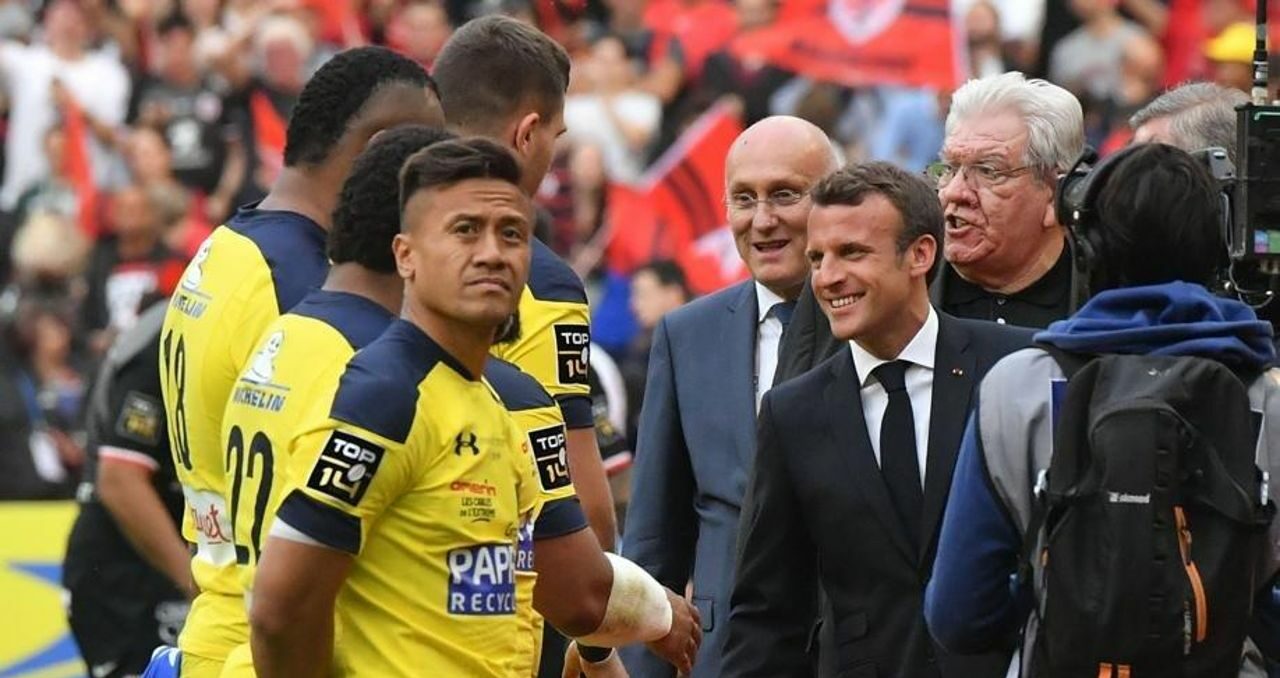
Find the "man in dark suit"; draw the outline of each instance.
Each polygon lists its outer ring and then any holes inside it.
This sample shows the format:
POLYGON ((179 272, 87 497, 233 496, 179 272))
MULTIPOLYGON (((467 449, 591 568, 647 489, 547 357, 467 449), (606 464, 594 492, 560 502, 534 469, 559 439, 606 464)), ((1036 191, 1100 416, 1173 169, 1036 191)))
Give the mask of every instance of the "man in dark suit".
POLYGON ((930 638, 922 615, 922 599, 936 548, 936 536, 975 385, 991 363, 1030 342, 1030 332, 987 322, 957 319, 932 309, 927 286, 937 267, 943 217, 932 185, 885 162, 850 166, 822 180, 811 193, 807 251, 815 294, 843 348, 815 369, 766 393, 760 410, 756 464, 741 519, 738 562, 722 675, 736 678, 810 676, 813 662, 805 650, 818 613, 817 595, 819 584, 827 599, 835 646, 830 651, 837 676, 893 678, 995 678, 1005 676, 1012 650, 965 657, 945 654, 930 638))
MULTIPOLYGON (((928 168, 942 206, 946 234, 938 255, 941 267, 931 283, 931 301, 938 309, 958 317, 981 319, 1027 327, 1043 327, 1072 313, 1084 300, 1084 277, 1077 275, 1073 251, 1053 208, 1057 177, 1068 169, 1081 152, 1085 140, 1080 102, 1066 90, 1042 80, 1027 80, 1018 72, 968 81, 953 94, 940 161, 928 168)), ((831 355, 843 343, 835 339, 809 287, 799 296, 791 330, 782 348, 775 384, 804 373, 831 355)))
MULTIPOLYGON (((693 302, 666 315, 654 331, 645 396, 639 424, 632 493, 623 540, 623 554, 673 590, 682 592, 692 580, 692 598, 700 613, 704 637, 693 671, 693 678, 718 678, 732 583, 738 516, 755 450, 755 418, 760 397, 772 383, 778 345, 795 298, 807 274, 804 252, 810 188, 838 165, 826 134, 810 123, 793 117, 772 117, 751 126, 736 139, 726 160, 727 212, 739 253, 754 279, 693 302)), ((625 649, 621 655, 632 678, 673 677, 672 667, 641 647, 625 649)))

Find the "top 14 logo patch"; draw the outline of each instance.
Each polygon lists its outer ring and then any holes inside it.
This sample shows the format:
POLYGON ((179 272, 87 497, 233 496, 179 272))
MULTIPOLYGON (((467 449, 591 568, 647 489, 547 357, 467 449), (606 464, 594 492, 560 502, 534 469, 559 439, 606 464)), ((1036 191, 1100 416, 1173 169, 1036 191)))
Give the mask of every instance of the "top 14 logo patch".
POLYGON ((588 385, 590 334, 589 327, 584 324, 558 324, 553 326, 557 356, 558 380, 560 384, 569 384, 588 385))
POLYGON ((333 431, 317 461, 307 482, 307 487, 311 489, 344 502, 356 507, 365 493, 377 470, 385 451, 383 447, 358 437, 339 431, 333 431))

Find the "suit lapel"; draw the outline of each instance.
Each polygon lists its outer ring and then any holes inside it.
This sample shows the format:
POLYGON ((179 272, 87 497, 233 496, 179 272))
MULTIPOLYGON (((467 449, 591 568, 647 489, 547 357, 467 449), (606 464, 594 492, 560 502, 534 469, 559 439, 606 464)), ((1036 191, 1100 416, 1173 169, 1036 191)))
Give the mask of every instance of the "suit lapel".
POLYGON ((835 445, 834 449, 846 462, 856 485, 860 488, 893 541, 910 562, 916 562, 916 556, 904 532, 901 520, 895 511, 869 439, 862 407, 858 376, 855 370, 849 348, 845 346, 831 363, 831 377, 824 391, 824 400, 828 409, 827 418, 835 445))
MULTIPOLYGON (((939 331, 935 362, 922 513, 924 542, 922 554, 929 554, 935 546, 938 528, 945 506, 962 438, 967 420, 976 367, 975 357, 969 346, 970 336, 966 329, 947 315, 939 312, 939 331)), ((922 562, 928 563, 931 559, 926 557, 922 562)))
POLYGON ((711 354, 709 375, 724 382, 707 384, 723 394, 730 412, 734 413, 735 429, 733 433, 736 451, 744 468, 750 468, 754 458, 756 413, 755 406, 755 353, 757 334, 757 305, 754 283, 749 281, 740 285, 739 293, 732 296, 726 308, 730 320, 720 325, 722 329, 717 348, 711 354))

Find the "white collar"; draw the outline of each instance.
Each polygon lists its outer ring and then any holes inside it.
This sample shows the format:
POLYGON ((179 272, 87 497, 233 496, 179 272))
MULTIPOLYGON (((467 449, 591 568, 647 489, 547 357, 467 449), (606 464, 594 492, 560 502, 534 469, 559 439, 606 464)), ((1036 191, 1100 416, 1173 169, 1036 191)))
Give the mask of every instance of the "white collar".
MULTIPOLYGON (((917 333, 896 358, 932 370, 935 364, 939 321, 935 309, 930 305, 926 320, 917 333)), ((865 387, 874 369, 880 365, 889 361, 876 357, 852 340, 849 342, 855 367, 860 380, 860 386, 865 387)))
POLYGON ((758 324, 763 322, 774 305, 785 302, 785 299, 772 291, 758 281, 754 281, 755 290, 757 302, 758 324))

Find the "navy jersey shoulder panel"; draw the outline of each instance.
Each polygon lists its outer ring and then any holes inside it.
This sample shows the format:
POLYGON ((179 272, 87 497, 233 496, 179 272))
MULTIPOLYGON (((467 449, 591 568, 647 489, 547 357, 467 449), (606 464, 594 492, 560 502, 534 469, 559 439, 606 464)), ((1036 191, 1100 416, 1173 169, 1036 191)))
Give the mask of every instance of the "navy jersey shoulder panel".
POLYGON ((277 511, 277 516, 281 521, 326 546, 354 555, 359 554, 361 538, 361 525, 359 519, 307 496, 299 490, 293 490, 286 498, 277 511))
POLYGON ((287 312, 300 302, 306 294, 322 284, 329 268, 325 250, 326 233, 319 224, 300 214, 294 212, 243 208, 227 223, 227 227, 254 242, 266 261, 271 272, 279 314, 287 312))
POLYGON ((330 413, 332 418, 358 426, 388 439, 402 443, 407 440, 416 414, 419 383, 441 362, 465 377, 470 377, 467 369, 413 324, 403 320, 395 320, 385 332, 353 357, 341 378, 330 413))
POLYGON ((383 333, 397 316, 370 299, 355 294, 320 289, 309 294, 289 313, 318 320, 332 327, 339 332, 354 350, 362 349, 383 333))
POLYGON ((546 504, 538 515, 534 527, 533 540, 539 540, 553 538, 575 533, 589 526, 578 497, 574 496, 554 500, 546 504))
POLYGON ((531 293, 535 298, 543 301, 568 302, 587 304, 587 298, 584 285, 576 273, 553 250, 535 238, 532 243, 531 267, 529 274, 528 286, 531 293))
POLYGON ((508 411, 531 410, 555 405, 556 401, 546 391, 538 381, 509 362, 491 356, 486 364, 484 375, 500 398, 508 411))
POLYGON ((593 407, 593 401, 590 395, 582 394, 560 394, 556 399, 561 408, 565 421, 567 429, 572 430, 591 428, 595 426, 593 407))

